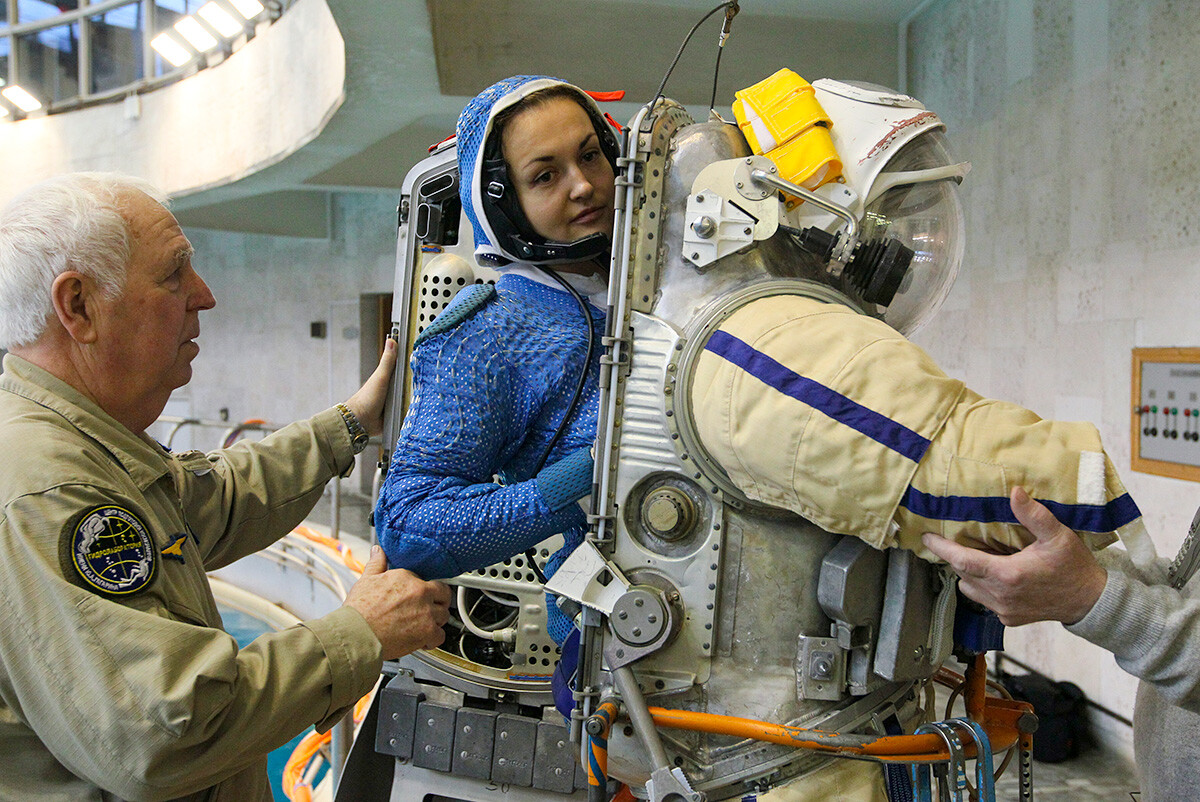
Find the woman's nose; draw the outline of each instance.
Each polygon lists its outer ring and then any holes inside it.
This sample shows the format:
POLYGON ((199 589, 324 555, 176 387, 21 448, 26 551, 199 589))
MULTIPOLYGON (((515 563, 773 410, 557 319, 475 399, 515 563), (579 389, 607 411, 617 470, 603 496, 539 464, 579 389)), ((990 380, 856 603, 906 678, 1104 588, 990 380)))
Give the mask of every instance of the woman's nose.
POLYGON ((584 171, 576 168, 572 176, 571 195, 572 199, 585 199, 591 196, 594 190, 594 186, 584 171))

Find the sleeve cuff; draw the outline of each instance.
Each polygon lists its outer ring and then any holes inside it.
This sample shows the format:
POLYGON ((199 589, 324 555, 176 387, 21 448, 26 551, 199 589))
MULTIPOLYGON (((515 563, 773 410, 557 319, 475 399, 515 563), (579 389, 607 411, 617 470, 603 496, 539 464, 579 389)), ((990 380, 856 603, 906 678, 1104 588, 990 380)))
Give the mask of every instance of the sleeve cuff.
POLYGON ((343 717, 346 711, 371 689, 378 678, 382 667, 382 646, 362 615, 351 607, 343 606, 322 617, 302 624, 315 634, 324 649, 330 674, 330 705, 324 716, 316 723, 316 730, 325 732, 343 717))
POLYGON ((536 476, 537 489, 552 512, 561 509, 588 495, 592 490, 593 460, 589 448, 585 447, 577 450, 552 465, 542 469, 536 476))
POLYGON ((1094 606, 1083 619, 1066 627, 1068 631, 1110 651, 1119 658, 1128 655, 1143 655, 1150 651, 1161 637, 1164 625, 1161 611, 1150 594, 1143 592, 1146 588, 1121 571, 1109 568, 1105 588, 1094 606))
POLYGON ((311 422, 318 436, 328 447, 332 460, 334 474, 346 478, 355 466, 353 447, 349 431, 339 411, 333 407, 312 417, 311 422))

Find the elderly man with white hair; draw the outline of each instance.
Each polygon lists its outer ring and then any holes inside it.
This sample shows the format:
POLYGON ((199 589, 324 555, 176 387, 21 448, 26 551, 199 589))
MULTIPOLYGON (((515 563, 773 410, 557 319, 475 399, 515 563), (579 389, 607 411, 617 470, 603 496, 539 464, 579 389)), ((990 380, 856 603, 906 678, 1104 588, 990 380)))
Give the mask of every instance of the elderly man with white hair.
POLYGON ((273 543, 304 518, 330 478, 348 471, 370 434, 380 432, 386 386, 396 358, 390 343, 372 377, 346 402, 263 439, 215 452, 170 454, 145 434, 175 389, 189 382, 200 330, 199 315, 216 301, 192 265, 193 249, 158 191, 140 180, 114 174, 73 174, 42 182, 0 210, 0 347, 8 350, 0 380, 0 544, 0 752, 0 799, 187 799, 270 800, 265 756, 309 725, 328 727, 374 685, 383 661, 442 642, 450 595, 446 587, 388 567, 378 548, 341 608, 319 619, 259 638, 243 649, 224 631, 205 573, 273 543))

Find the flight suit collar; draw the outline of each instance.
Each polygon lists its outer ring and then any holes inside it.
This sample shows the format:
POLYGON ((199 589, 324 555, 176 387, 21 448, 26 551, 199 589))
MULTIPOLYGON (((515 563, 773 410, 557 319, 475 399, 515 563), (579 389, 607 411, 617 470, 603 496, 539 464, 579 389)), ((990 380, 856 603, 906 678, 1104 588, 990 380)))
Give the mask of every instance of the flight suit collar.
POLYGON ((144 490, 169 472, 165 451, 146 435, 136 435, 105 412, 93 401, 68 384, 30 362, 12 354, 5 354, 3 361, 3 374, 0 378, 0 391, 7 391, 27 399, 62 416, 66 422, 104 447, 123 467, 140 489, 144 490))

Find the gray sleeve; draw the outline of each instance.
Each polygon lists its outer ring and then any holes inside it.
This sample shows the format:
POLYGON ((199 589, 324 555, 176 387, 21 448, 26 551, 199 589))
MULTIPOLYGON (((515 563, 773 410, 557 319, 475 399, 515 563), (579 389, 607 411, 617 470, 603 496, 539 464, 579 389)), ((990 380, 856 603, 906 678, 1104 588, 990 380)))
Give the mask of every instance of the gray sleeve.
POLYGON ((1112 652, 1120 666, 1129 673, 1155 686, 1167 700, 1193 712, 1200 712, 1200 605, 1200 599, 1190 597, 1164 583, 1152 582, 1153 575, 1163 571, 1161 562, 1142 570, 1135 569, 1125 560, 1127 571, 1116 565, 1122 560, 1107 558, 1108 578, 1104 590, 1092 610, 1080 621, 1067 627, 1068 631, 1112 652))

